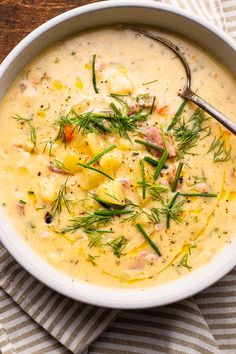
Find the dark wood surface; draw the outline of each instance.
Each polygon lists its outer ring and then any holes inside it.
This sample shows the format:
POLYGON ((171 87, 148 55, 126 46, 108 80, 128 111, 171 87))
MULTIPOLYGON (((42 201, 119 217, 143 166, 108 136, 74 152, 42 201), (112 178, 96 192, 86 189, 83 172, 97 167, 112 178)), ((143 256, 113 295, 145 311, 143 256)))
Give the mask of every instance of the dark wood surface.
POLYGON ((76 7, 89 3, 95 2, 98 0, 0 0, 0 63, 19 41, 34 29, 51 18, 61 13, 76 7))

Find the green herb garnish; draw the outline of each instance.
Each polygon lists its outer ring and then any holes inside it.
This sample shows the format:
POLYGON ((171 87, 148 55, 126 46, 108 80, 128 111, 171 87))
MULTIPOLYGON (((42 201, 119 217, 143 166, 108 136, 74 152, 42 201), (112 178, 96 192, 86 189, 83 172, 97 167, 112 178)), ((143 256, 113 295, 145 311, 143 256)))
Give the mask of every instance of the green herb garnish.
POLYGON ((142 180, 140 184, 141 184, 142 188, 142 198, 145 199, 146 197, 146 183, 145 172, 144 163, 142 159, 140 162, 141 170, 141 174, 142 180))
POLYGON ((183 164, 184 163, 180 162, 176 171, 175 177, 172 184, 171 189, 172 192, 175 192, 177 187, 178 182, 182 171, 183 165, 183 164))
POLYGON ((161 254, 158 248, 154 242, 152 240, 147 234, 146 232, 140 224, 136 224, 136 227, 144 237, 149 244, 157 254, 159 256, 161 256, 161 254))
POLYGON ((155 80, 154 80, 141 84, 144 86, 154 83, 160 81, 157 79, 155 80))
POLYGON ((188 260, 189 255, 190 254, 186 253, 181 260, 179 264, 179 266, 185 267, 185 268, 189 270, 187 271, 191 271, 192 267, 190 265, 189 267, 188 260))
POLYGON ((145 156, 144 158, 144 162, 145 161, 149 163, 153 166, 157 166, 159 162, 159 161, 152 158, 153 157, 145 156))
POLYGON ((153 178, 155 179, 153 180, 156 180, 160 174, 163 167, 164 167, 165 163, 169 156, 168 152, 166 151, 164 151, 154 172, 153 178))
POLYGON ((89 254, 88 257, 87 261, 88 260, 93 266, 96 266, 97 265, 95 261, 96 257, 100 257, 98 256, 93 256, 89 254))
POLYGON ((116 148, 116 145, 111 145, 111 146, 95 155, 90 161, 85 164, 88 166, 92 164, 99 159, 104 155, 109 152, 115 148, 116 148))
POLYGON ((166 218, 166 228, 169 229, 170 225, 170 221, 171 219, 177 223, 181 223, 182 221, 181 215, 183 211, 183 206, 185 202, 183 199, 179 201, 177 201, 177 197, 178 198, 180 194, 178 191, 173 197, 171 200, 166 202, 162 201, 161 202, 163 206, 162 208, 153 208, 151 209, 153 214, 158 218, 159 218, 159 214, 165 214, 166 218))
POLYGON ((209 119, 205 117, 204 111, 198 108, 192 115, 187 122, 182 120, 178 120, 178 124, 175 125, 174 130, 174 136, 178 144, 178 159, 182 158, 185 154, 189 154, 189 150, 196 146, 202 132, 207 133, 201 138, 203 139, 208 136, 211 132, 210 127, 203 127, 203 123, 209 119))
POLYGON ((157 150, 161 152, 162 152, 166 151, 161 147, 157 145, 153 144, 143 140, 137 139, 134 140, 135 142, 150 148, 157 150))
POLYGON ((231 144, 227 149, 226 145, 226 141, 223 138, 223 134, 218 138, 214 137, 214 139, 211 144, 210 149, 209 147, 208 153, 214 151, 214 162, 225 162, 231 159, 230 152, 231 154, 231 144))
POLYGON ((192 192, 194 193, 179 193, 179 195, 189 197, 187 196, 192 197, 196 196, 201 197, 217 197, 217 194, 213 193, 196 193, 192 192))
POLYGON ((87 168, 91 170, 95 171, 107 177, 112 180, 113 180, 113 178, 103 171, 91 166, 90 165, 97 161, 97 160, 107 153, 112 150, 117 146, 115 145, 111 145, 110 147, 104 150, 97 154, 88 162, 86 164, 78 163, 76 164, 82 167, 87 168))
POLYGON ((67 179, 62 185, 55 200, 52 202, 51 209, 54 215, 59 214, 61 213, 63 204, 65 204, 64 205, 69 213, 70 213, 70 200, 66 198, 66 189, 67 179))
POLYGON ((124 236, 121 236, 113 240, 106 243, 106 245, 111 247, 113 251, 113 254, 118 258, 120 258, 121 255, 124 255, 123 251, 126 245, 127 241, 124 236))
POLYGON ((85 232, 88 232, 85 230, 96 230, 101 226, 105 226, 111 222, 112 220, 112 216, 97 215, 93 214, 86 213, 86 215, 84 216, 80 216, 70 220, 71 224, 62 230, 62 233, 66 233, 69 232, 73 233, 80 229, 80 228, 84 229, 85 232))
POLYGON ((96 72, 95 68, 96 60, 96 55, 93 55, 92 64, 92 77, 93 87, 96 94, 100 93, 99 92, 99 91, 97 87, 96 72))
POLYGON ((108 217, 118 216, 124 214, 128 214, 133 212, 132 210, 128 209, 123 209, 121 210, 96 210, 94 213, 94 215, 101 216, 110 216, 108 217))
POLYGON ((34 150, 36 147, 37 140, 36 133, 36 128, 33 126, 32 121, 34 119, 30 118, 24 118, 18 115, 12 117, 17 121, 22 124, 27 123, 30 129, 30 139, 33 144, 34 150))
POLYGON ((171 123, 170 124, 167 129, 168 131, 172 129, 177 123, 179 120, 182 114, 187 103, 187 101, 183 101, 185 102, 182 102, 179 108, 175 114, 174 118, 173 118, 171 123))
POLYGON ((71 173, 69 172, 71 172, 70 169, 69 169, 61 162, 60 161, 55 159, 52 163, 51 161, 51 166, 54 167, 55 167, 63 171, 71 173))

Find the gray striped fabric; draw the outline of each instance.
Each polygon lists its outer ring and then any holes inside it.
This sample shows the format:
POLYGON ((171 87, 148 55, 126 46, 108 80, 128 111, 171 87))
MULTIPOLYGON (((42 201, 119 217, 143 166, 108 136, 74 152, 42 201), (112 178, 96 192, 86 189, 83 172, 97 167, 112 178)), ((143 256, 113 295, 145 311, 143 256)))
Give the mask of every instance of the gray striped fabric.
MULTIPOLYGON (((236 269, 215 285, 194 297, 172 305, 148 310, 130 311, 121 312, 92 306, 73 301, 56 293, 36 280, 18 265, 0 243, 0 353, 5 354, 51 354, 84 353, 124 354, 143 353, 194 354, 198 353, 211 354, 221 353, 236 354, 236 269)), ((236 0, 163 0, 162 2, 181 7, 206 18, 230 33, 236 41, 236 0)))

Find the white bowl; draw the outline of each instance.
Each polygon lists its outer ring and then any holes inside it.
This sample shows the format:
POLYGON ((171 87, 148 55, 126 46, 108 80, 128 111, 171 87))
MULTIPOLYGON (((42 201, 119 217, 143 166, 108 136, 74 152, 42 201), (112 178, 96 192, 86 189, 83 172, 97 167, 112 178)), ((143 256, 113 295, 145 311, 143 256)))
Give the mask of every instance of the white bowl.
MULTIPOLYGON (((176 10, 169 6, 151 1, 132 1, 120 0, 97 3, 77 8, 56 17, 36 29, 16 46, 0 66, 0 99, 2 98, 12 81, 28 62, 46 47, 67 36, 82 30, 97 26, 118 23, 133 23, 145 25, 155 25, 184 35, 195 41, 219 58, 236 74, 236 47, 234 42, 222 31, 206 21, 181 10, 176 10)), ((208 287, 232 269, 236 264, 236 238, 208 263, 188 275, 177 280, 153 287, 136 289, 126 289, 108 288, 73 279, 67 275, 58 271, 47 263, 30 248, 16 232, 4 213, 4 211, 0 209, 0 239, 11 254, 27 271, 51 288, 65 295, 77 300, 96 305, 114 308, 143 308, 164 305, 190 296, 208 287)))

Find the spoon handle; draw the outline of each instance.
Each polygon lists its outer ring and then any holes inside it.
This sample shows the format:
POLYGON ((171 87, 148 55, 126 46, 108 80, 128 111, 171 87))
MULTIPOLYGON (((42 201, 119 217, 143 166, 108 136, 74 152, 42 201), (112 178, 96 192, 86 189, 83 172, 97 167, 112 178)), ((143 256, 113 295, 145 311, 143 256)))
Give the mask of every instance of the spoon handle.
POLYGON ((185 98, 193 102, 213 117, 226 128, 235 135, 236 135, 236 124, 226 117, 226 116, 216 109, 206 101, 193 92, 188 88, 187 87, 182 94, 179 94, 184 98, 185 98))

